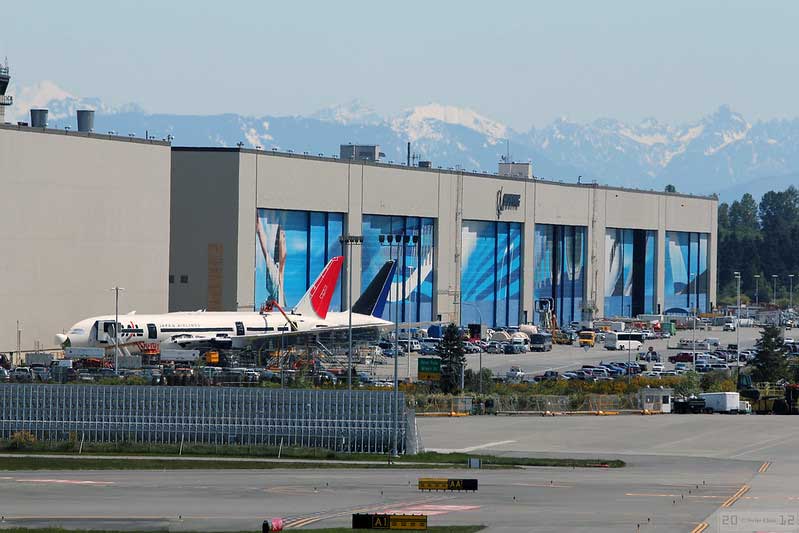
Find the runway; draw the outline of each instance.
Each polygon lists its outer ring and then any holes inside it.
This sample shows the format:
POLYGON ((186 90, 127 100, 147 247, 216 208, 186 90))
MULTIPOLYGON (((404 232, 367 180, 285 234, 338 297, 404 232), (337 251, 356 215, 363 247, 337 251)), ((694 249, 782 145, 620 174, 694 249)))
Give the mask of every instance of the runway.
MULTIPOLYGON (((799 465, 794 453, 799 431, 792 416, 665 415, 661 416, 570 417, 481 417, 418 419, 418 427, 424 448, 517 456, 619 458, 627 462, 625 469, 526 468, 499 470, 376 469, 309 469, 239 470, 0 472, 0 528, 53 526, 102 529, 157 529, 175 531, 228 531, 259 530, 263 519, 285 517, 290 530, 349 525, 352 512, 396 512, 427 514, 431 525, 485 524, 491 532, 725 532, 756 531, 729 525, 791 516, 799 503, 799 489, 795 488, 799 465), (416 490, 418 477, 477 477, 480 487, 477 493, 429 493, 416 490)), ((584 351, 554 353, 562 361, 584 351)), ((796 531, 780 528, 770 523, 769 531, 796 531)))
POLYGON ((688 531, 739 489, 739 480, 749 478, 760 464, 739 463, 732 467, 702 460, 652 462, 645 458, 624 469, 582 469, 542 468, 515 470, 388 471, 384 470, 271 471, 83 472, 43 472, 13 473, 0 479, 0 501, 5 527, 33 527, 52 526, 126 529, 213 530, 257 530, 264 518, 285 517, 291 529, 337 526, 348 526, 352 512, 392 512, 428 514, 430 525, 489 524, 491 531, 636 531, 637 524, 647 524, 647 531, 688 531), (467 475, 479 478, 478 493, 429 493, 416 490, 417 478, 427 476, 462 477, 467 475))

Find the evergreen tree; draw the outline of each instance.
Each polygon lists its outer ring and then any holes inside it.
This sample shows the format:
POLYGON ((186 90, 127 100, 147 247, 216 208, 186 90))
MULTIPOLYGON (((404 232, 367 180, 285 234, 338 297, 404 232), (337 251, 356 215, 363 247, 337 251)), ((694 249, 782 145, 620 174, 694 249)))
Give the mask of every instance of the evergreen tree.
POLYGON ((781 331, 779 327, 773 326, 765 326, 761 332, 761 336, 756 345, 757 350, 757 354, 752 364, 753 368, 752 375, 753 382, 773 382, 790 377, 789 368, 786 356, 787 350, 781 337, 781 331))
POLYGON ((437 352, 441 359, 441 376, 439 384, 442 392, 449 394, 458 393, 460 386, 460 378, 462 369, 465 364, 465 357, 464 342, 461 334, 458 328, 455 324, 449 324, 445 330, 443 337, 437 348, 437 352))
POLYGON ((672 184, 668 184, 667 186, 666 184, 664 191, 668 193, 676 193, 676 187, 672 184))

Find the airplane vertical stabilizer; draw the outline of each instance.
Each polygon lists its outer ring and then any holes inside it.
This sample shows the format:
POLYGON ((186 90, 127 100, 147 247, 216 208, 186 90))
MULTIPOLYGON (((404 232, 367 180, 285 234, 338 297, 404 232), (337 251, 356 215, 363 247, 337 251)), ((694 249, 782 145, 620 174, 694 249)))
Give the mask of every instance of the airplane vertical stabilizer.
POLYGON ((391 260, 386 262, 366 289, 352 307, 352 312, 357 314, 370 315, 378 317, 382 316, 395 270, 396 266, 396 261, 391 260))
POLYGON ((332 298, 339 280, 343 261, 343 256, 338 256, 331 259, 311 286, 296 306, 292 310, 293 313, 325 319, 329 309, 332 298))

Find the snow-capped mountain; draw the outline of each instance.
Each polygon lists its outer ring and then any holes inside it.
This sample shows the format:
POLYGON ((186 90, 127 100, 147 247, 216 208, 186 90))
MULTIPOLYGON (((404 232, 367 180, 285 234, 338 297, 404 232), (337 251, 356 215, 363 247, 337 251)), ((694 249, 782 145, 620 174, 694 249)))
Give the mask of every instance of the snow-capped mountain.
POLYGON ((518 132, 473 110, 435 103, 413 107, 393 116, 384 116, 360 100, 330 107, 305 116, 180 115, 150 114, 137 105, 107 106, 100 98, 80 98, 47 81, 8 93, 15 95, 15 104, 8 115, 10 121, 26 120, 30 107, 48 107, 50 126, 73 125, 77 108, 96 109, 96 130, 174 137, 174 145, 233 146, 242 141, 245 146, 323 154, 337 154, 339 143, 379 143, 388 161, 405 162, 407 141, 412 143, 412 152, 421 159, 432 160, 435 166, 494 172, 500 158, 509 151, 515 161, 532 161, 536 177, 574 182, 577 176, 607 184, 660 190, 670 182, 680 191, 705 194, 718 193, 725 200, 749 191, 758 196, 773 187, 792 182, 799 173, 799 119, 751 123, 725 105, 693 123, 674 125, 648 118, 634 125, 606 117, 584 124, 560 118, 542 129, 518 132))

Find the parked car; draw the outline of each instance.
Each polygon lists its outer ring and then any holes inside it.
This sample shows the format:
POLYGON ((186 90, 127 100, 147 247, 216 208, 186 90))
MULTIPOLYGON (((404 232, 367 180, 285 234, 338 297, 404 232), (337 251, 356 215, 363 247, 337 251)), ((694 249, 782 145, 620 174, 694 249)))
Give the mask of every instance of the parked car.
POLYGON ((556 371, 547 370, 542 374, 535 376, 537 381, 546 381, 557 380, 559 377, 559 373, 556 371))
POLYGON ((33 379, 33 374, 30 368, 26 367, 16 367, 11 374, 12 379, 16 382, 31 382, 33 379))
POLYGON ((421 345, 421 349, 420 354, 427 356, 434 355, 438 355, 437 346, 422 342, 421 345))
POLYGON ((666 369, 662 363, 657 362, 652 364, 652 371, 661 372, 662 372, 666 369))
POLYGON ((693 352, 680 352, 679 354, 668 356, 668 362, 673 363, 683 362, 686 363, 693 363, 695 356, 693 352))
POLYGON ((41 366, 35 366, 31 368, 32 376, 34 381, 42 382, 46 382, 50 380, 50 373, 49 368, 41 366))
POLYGON ((7 369, 0 367, 0 382, 9 382, 11 378, 10 372, 7 369))
POLYGON ((501 343, 496 341, 491 341, 486 348, 486 352, 489 353, 496 353, 494 354, 504 353, 504 351, 503 347, 501 343))

